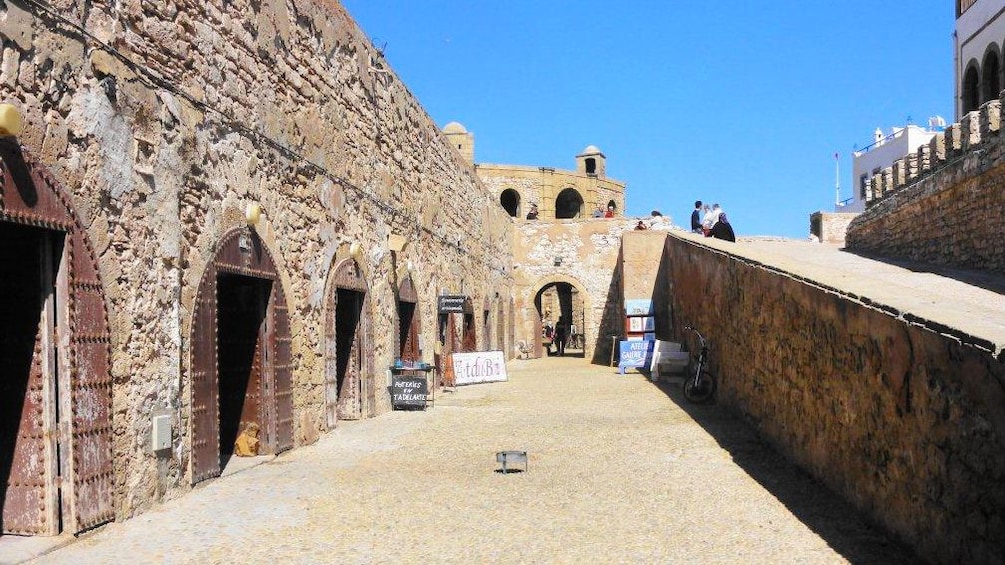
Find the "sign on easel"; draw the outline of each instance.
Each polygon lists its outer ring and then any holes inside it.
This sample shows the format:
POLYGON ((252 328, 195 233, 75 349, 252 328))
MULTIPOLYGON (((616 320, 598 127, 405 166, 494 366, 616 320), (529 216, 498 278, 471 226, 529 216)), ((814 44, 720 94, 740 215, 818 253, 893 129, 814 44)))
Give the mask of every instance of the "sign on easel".
POLYGON ((620 342, 619 373, 624 375, 627 368, 634 368, 645 367, 649 365, 653 349, 654 341, 641 339, 639 340, 628 340, 620 342))
POLYGON ((408 375, 396 374, 392 376, 391 390, 392 398, 392 405, 393 409, 412 408, 426 409, 428 391, 427 380, 425 376, 421 375, 408 375))
POLYGON ((508 381, 508 376, 502 351, 453 353, 451 361, 456 385, 462 385, 489 382, 508 381))

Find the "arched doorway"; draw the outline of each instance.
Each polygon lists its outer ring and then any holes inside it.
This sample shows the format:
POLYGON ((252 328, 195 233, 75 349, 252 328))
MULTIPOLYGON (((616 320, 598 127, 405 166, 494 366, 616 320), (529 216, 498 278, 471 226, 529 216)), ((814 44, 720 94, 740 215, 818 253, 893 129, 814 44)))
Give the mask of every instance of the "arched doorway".
POLYGON ((293 447, 293 416, 290 324, 284 291, 273 258, 256 232, 243 227, 233 229, 223 235, 203 275, 197 293, 193 319, 191 344, 192 484, 220 475, 234 453, 234 443, 241 432, 255 425, 259 429, 260 454, 280 453, 293 447))
POLYGON ((334 429, 338 420, 357 420, 372 414, 375 404, 376 388, 373 379, 373 353, 371 345, 372 327, 370 301, 368 290, 361 268, 355 259, 349 258, 339 263, 333 270, 326 294, 327 313, 325 327, 325 413, 327 429, 334 429))
POLYGON ((519 217, 521 200, 519 192, 513 189, 505 189, 500 196, 500 203, 502 206, 511 217, 519 217))
POLYGON ((559 193, 556 199, 555 206, 555 215, 556 219, 568 219, 581 217, 583 204, 583 199, 579 192, 573 188, 566 188, 559 193))
POLYGON ((15 138, 0 138, 0 310, 0 357, 4 362, 0 393, 0 525, 4 534, 55 535, 64 532, 76 533, 114 519, 112 451, 112 395, 110 327, 94 251, 66 193, 45 168, 19 146, 15 138))
POLYGON ((1001 91, 999 56, 996 45, 990 45, 988 51, 985 55, 981 66, 982 86, 983 93, 981 98, 982 102, 998 99, 1001 91))
POLYGON ((410 274, 400 285, 398 291, 398 345, 397 358, 403 361, 421 361, 421 354, 419 346, 420 324, 419 312, 417 308, 418 297, 410 274))
POLYGON ((588 298, 578 283, 569 279, 557 279, 542 283, 534 296, 534 309, 536 316, 534 323, 534 334, 537 345, 536 356, 549 355, 558 355, 561 350, 565 356, 585 357, 588 344, 586 337, 591 326, 588 314, 590 310, 588 298), (558 348, 557 337, 551 348, 542 345, 543 330, 550 324, 557 336, 565 336, 565 348, 558 348))
POLYGON ((968 67, 964 74, 961 97, 962 101, 963 114, 978 109, 980 104, 979 77, 976 61, 973 61, 968 67))

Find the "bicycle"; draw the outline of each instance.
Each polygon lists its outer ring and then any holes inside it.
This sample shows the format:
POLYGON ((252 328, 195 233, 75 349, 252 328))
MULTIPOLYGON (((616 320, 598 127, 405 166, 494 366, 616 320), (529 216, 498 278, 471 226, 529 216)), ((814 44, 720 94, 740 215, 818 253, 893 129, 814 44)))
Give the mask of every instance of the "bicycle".
POLYGON ((694 403, 704 403, 711 399, 716 389, 716 378, 707 370, 709 350, 707 340, 697 329, 691 326, 685 326, 685 330, 692 331, 697 335, 700 345, 700 351, 689 375, 685 380, 683 390, 685 398, 694 403))

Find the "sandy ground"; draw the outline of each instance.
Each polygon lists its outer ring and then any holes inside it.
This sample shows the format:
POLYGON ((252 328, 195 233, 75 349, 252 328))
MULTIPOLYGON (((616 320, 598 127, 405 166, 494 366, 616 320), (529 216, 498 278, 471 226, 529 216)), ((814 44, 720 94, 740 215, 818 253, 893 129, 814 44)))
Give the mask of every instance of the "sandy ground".
POLYGON ((826 489, 761 443, 754 432, 718 406, 688 406, 677 386, 657 387, 635 372, 621 377, 611 368, 588 365, 583 359, 554 358, 510 362, 509 382, 467 386, 437 395, 436 405, 424 412, 393 412, 364 422, 346 423, 311 446, 300 448, 260 465, 205 484, 136 518, 101 528, 36 559, 31 563, 461 563, 484 562, 556 563, 843 563, 908 563, 917 560, 826 489), (494 453, 501 450, 526 450, 530 457, 527 472, 499 473, 494 453))

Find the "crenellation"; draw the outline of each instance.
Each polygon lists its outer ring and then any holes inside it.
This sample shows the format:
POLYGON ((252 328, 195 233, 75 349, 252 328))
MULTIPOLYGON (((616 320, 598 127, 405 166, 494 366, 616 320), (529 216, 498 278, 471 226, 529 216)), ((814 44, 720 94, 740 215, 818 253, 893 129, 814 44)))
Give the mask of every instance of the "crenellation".
POLYGON ((905 158, 895 160, 891 168, 892 182, 892 191, 898 191, 904 187, 907 179, 905 158))
POLYGON ((880 174, 881 180, 880 198, 886 198, 890 193, 894 191, 893 176, 893 171, 892 167, 885 168, 880 174))
POLYGON ((919 160, 919 156, 918 152, 908 154, 904 159, 906 176, 906 182, 910 183, 917 179, 920 173, 919 160))
POLYGON ((938 163, 947 160, 947 154, 946 147, 947 145, 946 132, 944 131, 936 134, 929 143, 930 153, 930 160, 932 167, 936 167, 938 163))
POLYGON ((931 162, 931 156, 932 148, 930 144, 925 144, 920 146, 919 147, 916 156, 916 160, 919 172, 919 175, 927 173, 931 170, 932 163, 931 162))
POLYGON ((964 152, 969 150, 981 144, 981 116, 983 112, 979 111, 973 111, 965 115, 960 122, 960 145, 959 149, 964 152))
POLYGON ((982 139, 986 139, 993 135, 997 135, 1000 131, 1001 127, 1001 104, 1000 100, 992 100, 981 106, 980 113, 980 134, 982 139))

